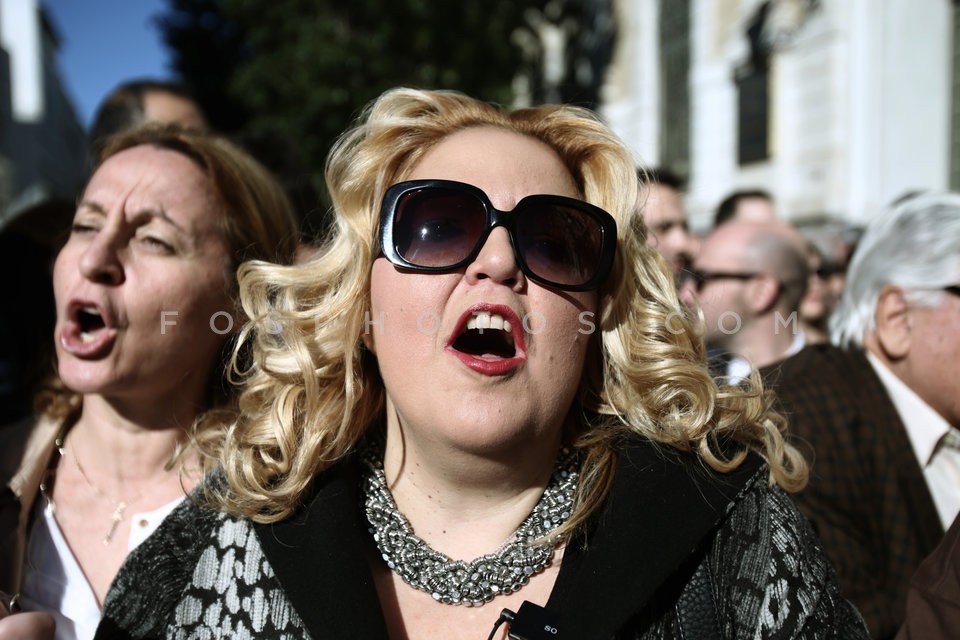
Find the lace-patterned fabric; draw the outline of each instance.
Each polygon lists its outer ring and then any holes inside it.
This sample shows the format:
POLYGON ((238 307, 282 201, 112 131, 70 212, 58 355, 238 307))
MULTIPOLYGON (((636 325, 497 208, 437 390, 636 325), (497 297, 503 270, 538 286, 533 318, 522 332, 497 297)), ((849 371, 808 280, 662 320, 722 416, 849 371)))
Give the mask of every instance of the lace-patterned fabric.
MULTIPOLYGON (((818 539, 789 496, 778 488, 768 488, 764 472, 753 478, 752 486, 747 487, 710 543, 706 556, 693 563, 693 569, 711 575, 720 631, 723 638, 738 639, 744 638, 778 640, 797 639, 847 640, 868 637, 862 618, 853 606, 840 594, 833 569, 821 551, 818 539)), ((650 640, 668 638, 684 639, 689 637, 681 627, 675 606, 676 598, 667 586, 656 599, 617 636, 617 640, 650 640)))

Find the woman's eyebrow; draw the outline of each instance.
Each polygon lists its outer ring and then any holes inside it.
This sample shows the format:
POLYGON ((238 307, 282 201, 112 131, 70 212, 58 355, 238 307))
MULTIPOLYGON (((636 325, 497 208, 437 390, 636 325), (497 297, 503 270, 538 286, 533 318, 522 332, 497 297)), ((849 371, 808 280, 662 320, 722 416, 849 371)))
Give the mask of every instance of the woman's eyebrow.
POLYGON ((155 219, 163 221, 183 233, 187 233, 178 223, 168 216, 165 210, 161 208, 146 207, 137 211, 132 217, 132 221, 136 223, 144 223, 150 220, 155 219))
MULTIPOLYGON (((141 224, 152 219, 158 219, 172 226, 179 231, 184 232, 186 231, 161 208, 146 207, 137 211, 131 218, 132 222, 141 224)), ((106 215, 106 209, 101 205, 94 201, 83 199, 78 204, 78 208, 88 209, 100 215, 106 215)))
POLYGON ((96 202, 87 199, 83 199, 77 202, 77 209, 89 209, 98 214, 105 215, 106 212, 103 206, 102 206, 96 202))

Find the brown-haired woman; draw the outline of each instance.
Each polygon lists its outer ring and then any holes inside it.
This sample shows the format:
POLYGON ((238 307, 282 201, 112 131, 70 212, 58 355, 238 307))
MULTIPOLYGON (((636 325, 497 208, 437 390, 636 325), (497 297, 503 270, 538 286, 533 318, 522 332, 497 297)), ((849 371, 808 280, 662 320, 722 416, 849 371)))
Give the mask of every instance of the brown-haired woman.
POLYGON ((105 594, 124 560, 186 496, 199 479, 197 453, 185 444, 187 430, 201 412, 232 404, 225 379, 225 347, 243 321, 236 303, 236 268, 243 259, 264 259, 290 263, 298 241, 297 223, 284 192, 268 171, 241 149, 221 137, 169 127, 152 126, 115 136, 105 148, 79 200, 69 237, 56 258, 53 277, 57 316, 55 335, 58 374, 38 401, 38 418, 1 431, 3 499, 0 503, 0 589, 12 595, 4 606, 53 614, 59 638, 92 638, 105 594))

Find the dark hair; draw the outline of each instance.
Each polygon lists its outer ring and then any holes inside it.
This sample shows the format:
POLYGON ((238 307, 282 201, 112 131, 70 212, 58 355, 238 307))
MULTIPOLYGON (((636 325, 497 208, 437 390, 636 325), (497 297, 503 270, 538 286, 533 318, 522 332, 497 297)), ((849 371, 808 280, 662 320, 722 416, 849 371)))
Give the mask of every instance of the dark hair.
POLYGON ((761 189, 747 189, 734 191, 721 201, 716 211, 714 221, 714 228, 730 220, 734 217, 740 202, 745 199, 758 198, 772 202, 774 197, 768 192, 761 189))
POLYGON ((673 189, 677 191, 683 191, 686 187, 686 181, 680 175, 665 167, 658 167, 646 168, 640 167, 637 172, 642 183, 656 183, 673 189))
POLYGON ((164 81, 144 78, 127 81, 117 86, 102 100, 95 113, 89 134, 92 158, 98 158, 108 137, 119 132, 130 129, 142 123, 144 119, 144 98, 146 94, 154 92, 170 94, 195 103, 194 98, 184 86, 172 81, 164 81))

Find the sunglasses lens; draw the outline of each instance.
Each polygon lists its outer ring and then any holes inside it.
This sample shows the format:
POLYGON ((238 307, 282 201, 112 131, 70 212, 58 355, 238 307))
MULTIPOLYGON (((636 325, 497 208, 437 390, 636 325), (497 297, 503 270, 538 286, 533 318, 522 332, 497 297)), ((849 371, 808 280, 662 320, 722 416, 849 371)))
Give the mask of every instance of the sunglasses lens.
POLYGON ((385 256, 397 265, 416 270, 441 271, 460 268, 476 256, 494 226, 502 226, 508 231, 521 269, 526 275, 543 284, 569 290, 585 290, 597 287, 613 260, 615 228, 608 215, 586 203, 566 197, 546 195, 532 195, 522 199, 512 211, 496 211, 480 190, 465 184, 440 180, 399 182, 388 190, 381 212, 383 223, 389 225, 380 229, 385 256), (612 234, 609 242, 604 233, 612 234))
POLYGON ((571 206, 544 202, 533 202, 523 207, 522 214, 518 216, 515 229, 517 249, 530 271, 546 281, 560 285, 578 286, 587 283, 595 275, 600 259, 602 240, 602 232, 598 221, 587 213, 571 206))
POLYGON ((410 192, 401 197, 398 203, 394 220, 394 241, 397 252, 403 259, 416 266, 440 268, 452 267, 468 257, 484 234, 486 223, 486 211, 483 203, 471 195, 447 189, 433 188, 410 192))

